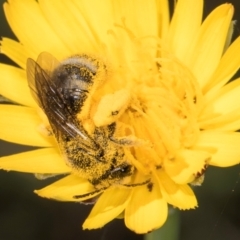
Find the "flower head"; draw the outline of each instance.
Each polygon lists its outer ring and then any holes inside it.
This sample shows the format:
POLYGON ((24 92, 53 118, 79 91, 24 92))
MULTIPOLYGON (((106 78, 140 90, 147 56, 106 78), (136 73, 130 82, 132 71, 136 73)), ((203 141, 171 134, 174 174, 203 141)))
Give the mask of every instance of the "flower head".
MULTIPOLYGON (((240 56, 236 52, 240 46, 240 37, 229 46, 228 40, 232 30, 233 5, 223 4, 217 8, 202 22, 203 1, 179 0, 170 22, 167 0, 135 1, 54 1, 13 0, 3 5, 7 19, 19 42, 4 37, 1 42, 1 51, 17 63, 21 68, 1 64, 0 94, 21 105, 0 105, 0 137, 7 141, 41 147, 40 149, 0 158, 0 167, 4 169, 34 173, 41 178, 49 175, 66 174, 62 179, 35 192, 41 196, 62 201, 95 201, 93 209, 83 225, 85 229, 99 228, 116 217, 123 216, 127 227, 138 233, 145 233, 163 225, 167 217, 168 204, 183 210, 197 207, 197 201, 189 184, 200 179, 208 165, 223 167, 238 164, 240 155, 240 133, 235 131, 240 128, 239 112, 239 79, 228 82, 239 68, 240 56), (64 91, 55 98, 56 88, 51 82, 58 68, 73 63, 67 59, 71 56, 77 56, 78 68, 84 68, 83 72, 92 75, 91 83, 71 88, 84 99, 80 107, 76 111, 66 105, 64 91), (26 77, 26 61, 28 57, 35 60, 28 60, 28 80, 37 104, 31 96, 26 77), (121 173, 114 178, 116 172, 127 171, 123 166, 131 168, 125 178, 121 173), (46 60, 46 56, 54 56, 51 61, 46 60), (45 79, 41 83, 39 75, 45 79), (39 54, 46 51, 51 54, 39 54), (55 115, 48 111, 49 107, 55 115), (95 153, 101 148, 102 152, 95 153), (45 38, 40 38, 39 33, 45 38)), ((76 72, 71 69, 71 80, 76 72)))

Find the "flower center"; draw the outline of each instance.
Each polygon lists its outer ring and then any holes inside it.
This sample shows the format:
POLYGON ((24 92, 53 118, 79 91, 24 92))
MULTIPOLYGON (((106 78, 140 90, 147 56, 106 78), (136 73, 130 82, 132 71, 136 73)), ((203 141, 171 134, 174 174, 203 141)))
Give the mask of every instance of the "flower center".
MULTIPOLYGON (((162 166, 164 160, 169 159, 173 159, 182 148, 191 148, 197 140, 199 132, 199 127, 197 122, 199 105, 201 104, 201 92, 196 80, 190 70, 171 54, 159 48, 159 40, 153 37, 136 39, 130 31, 126 28, 122 26, 121 30, 125 33, 124 39, 131 50, 123 53, 123 49, 119 48, 120 44, 116 44, 113 48, 116 55, 121 56, 113 65, 113 74, 111 78, 103 88, 113 91, 117 91, 120 89, 127 89, 130 93, 131 98, 124 112, 116 122, 125 123, 126 129, 130 129, 136 137, 150 143, 143 146, 135 146, 131 147, 131 153, 137 161, 149 168, 162 166)), ((126 130, 124 134, 130 134, 126 130)))

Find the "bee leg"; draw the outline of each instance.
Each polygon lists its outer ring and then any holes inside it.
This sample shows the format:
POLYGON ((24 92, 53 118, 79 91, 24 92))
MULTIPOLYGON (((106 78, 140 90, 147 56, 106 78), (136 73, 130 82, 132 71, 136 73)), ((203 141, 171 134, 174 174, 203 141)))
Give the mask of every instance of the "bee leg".
POLYGON ((45 126, 47 125, 41 124, 37 126, 37 130, 43 135, 47 137, 49 137, 53 135, 52 130, 51 132, 50 127, 45 126))
POLYGON ((98 105, 97 110, 93 118, 93 123, 94 121, 95 126, 99 127, 104 126, 111 124, 117 120, 123 113, 127 108, 128 107, 131 100, 131 95, 128 89, 122 89, 118 91, 117 91, 112 94, 108 94, 104 96, 103 96, 98 105))
POLYGON ((152 184, 151 179, 148 179, 148 180, 141 182, 130 184, 122 184, 123 186, 128 187, 134 187, 141 186, 147 184, 147 185, 152 184))
MULTIPOLYGON (((93 195, 99 194, 103 191, 107 189, 107 187, 102 187, 104 188, 97 189, 94 191, 79 195, 76 195, 72 197, 75 199, 79 199, 88 197, 93 195)), ((94 197, 96 196, 92 196, 94 197)))
POLYGON ((151 145, 150 144, 148 141, 138 138, 133 135, 128 135, 130 136, 118 138, 112 137, 110 137, 110 140, 116 144, 122 146, 130 147, 135 146, 151 145))
POLYGON ((34 174, 35 178, 37 178, 39 180, 43 180, 53 177, 61 175, 64 175, 62 174, 46 174, 36 173, 34 174))

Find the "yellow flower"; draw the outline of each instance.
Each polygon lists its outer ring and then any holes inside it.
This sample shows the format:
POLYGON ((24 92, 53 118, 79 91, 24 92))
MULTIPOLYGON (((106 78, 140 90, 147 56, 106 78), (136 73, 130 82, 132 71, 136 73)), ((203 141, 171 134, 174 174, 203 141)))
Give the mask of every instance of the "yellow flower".
POLYGON ((118 216, 123 217, 128 228, 138 233, 146 233, 163 225, 167 217, 169 204, 180 209, 191 209, 197 206, 196 198, 189 184, 200 178, 208 165, 225 167, 240 163, 240 133, 235 131, 240 128, 240 78, 228 83, 240 66, 240 54, 235 54, 240 48, 240 37, 229 46, 229 41, 233 27, 231 22, 234 7, 230 4, 223 4, 217 8, 202 22, 203 0, 178 0, 173 17, 170 22, 167 0, 128 1, 124 0, 114 1, 68 0, 56 1, 12 0, 3 5, 7 19, 19 42, 4 37, 1 42, 1 52, 9 57, 18 64, 20 68, 0 64, 0 94, 21 105, 0 105, 0 136, 3 140, 42 148, 33 151, 2 157, 0 163, 1 169, 35 173, 40 177, 61 174, 68 174, 60 180, 36 192, 40 196, 63 201, 81 201, 93 198, 96 202, 90 214, 83 225, 84 229, 99 228, 118 216), (117 127, 112 142, 120 142, 118 148, 123 150, 126 161, 134 168, 134 172, 121 182, 111 182, 110 186, 96 189, 81 173, 84 169, 76 170, 72 165, 67 165, 60 154, 53 136, 46 136, 50 128, 48 121, 31 96, 26 79, 26 58, 36 59, 41 52, 48 52, 60 61, 75 54, 86 54, 103 63, 104 77, 97 78, 97 85, 76 117, 91 137, 95 128, 103 128, 115 122, 117 127))

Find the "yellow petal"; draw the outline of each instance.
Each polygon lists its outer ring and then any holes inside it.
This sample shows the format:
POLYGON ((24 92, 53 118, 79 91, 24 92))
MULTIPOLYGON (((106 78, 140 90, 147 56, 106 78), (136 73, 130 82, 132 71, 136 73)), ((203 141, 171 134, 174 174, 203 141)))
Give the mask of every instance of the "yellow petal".
POLYGON ((97 202, 94 206, 90 214, 83 224, 83 229, 92 229, 99 228, 103 226, 107 223, 115 218, 121 214, 124 210, 129 201, 130 194, 131 190, 126 188, 110 187, 112 188, 106 190, 99 198, 97 202))
POLYGON ((207 115, 212 114, 219 115, 226 114, 235 110, 239 108, 240 106, 240 95, 240 78, 231 82, 220 89, 214 99, 213 99, 207 103, 205 108, 204 109, 201 114, 203 115, 207 115))
POLYGON ((240 47, 240 37, 238 37, 229 47, 222 57, 220 62, 216 70, 209 80, 208 84, 206 86, 203 90, 206 94, 205 97, 208 99, 220 88, 229 81, 235 73, 236 73, 240 66, 240 55, 235 53, 239 51, 240 47))
POLYGON ((237 131, 240 127, 239 123, 240 117, 240 101, 238 101, 240 94, 240 79, 236 79, 223 87, 218 92, 212 100, 207 102, 201 113, 201 116, 199 120, 200 128, 203 129, 209 129, 228 130, 237 131))
POLYGON ((26 79, 26 74, 24 70, 8 65, 2 64, 0 64, 0 65, 0 73, 1 77, 0 82, 0 94, 13 101, 23 105, 36 107, 36 104, 31 95, 30 92, 26 79))
POLYGON ((177 207, 182 210, 191 209, 197 207, 197 201, 193 191, 192 190, 188 185, 179 185, 174 182, 163 170, 159 170, 157 174, 158 183, 159 183, 161 191, 162 194, 164 199, 166 199, 167 202, 175 207, 177 207))
POLYGON ((133 31, 134 35, 137 37, 153 36, 157 36, 158 32, 158 26, 156 6, 156 1, 154 0, 143 1, 135 0, 128 1, 124 0, 120 0, 116 1, 112 1, 114 16, 115 23, 122 23, 123 18, 124 19, 127 27, 133 31))
POLYGON ((238 132, 224 132, 212 131, 208 130, 210 131, 202 131, 197 142, 196 147, 201 148, 209 149, 209 151, 212 151, 212 157, 209 164, 212 165, 220 167, 226 167, 235 165, 239 163, 240 161, 240 133, 238 132))
POLYGON ((179 152, 175 159, 167 160, 165 160, 164 163, 163 167, 167 174, 178 184, 185 184, 189 183, 194 180, 197 174, 202 172, 209 160, 211 155, 207 151, 193 150, 189 149, 185 149, 180 151, 179 152))
POLYGON ((189 45, 188 59, 186 63, 193 72, 198 80, 200 85, 203 87, 208 83, 209 79, 217 67, 221 58, 225 44, 226 39, 233 14, 233 6, 230 4, 223 4, 215 9, 206 19, 201 27, 199 34, 196 36, 196 40, 191 47, 189 45))
MULTIPOLYGON (((46 19, 51 27, 51 31, 57 35, 58 39, 62 41, 65 45, 64 49, 65 53, 67 49, 69 55, 85 52, 86 53, 94 51, 96 52, 97 48, 96 43, 95 28, 91 27, 92 18, 94 19, 96 14, 104 8, 106 1, 101 2, 101 7, 96 12, 95 6, 95 5, 99 6, 100 2, 96 2, 88 1, 92 3, 92 7, 95 11, 90 15, 86 15, 91 17, 91 21, 87 21, 90 19, 85 20, 85 11, 84 5, 85 1, 78 1, 75 3, 71 1, 60 1, 54 0, 50 1, 46 0, 40 0, 39 3, 40 7, 43 12, 46 19)), ((101 21, 99 21, 98 29, 104 30, 101 25, 105 18, 109 19, 107 8, 105 15, 101 21)), ((54 54, 54 50, 50 52, 54 54)), ((61 48, 58 49, 61 50, 61 48)))
POLYGON ((158 23, 159 32, 158 36, 161 38, 163 38, 165 37, 167 33, 169 28, 170 16, 169 5, 168 0, 163 0, 159 1, 156 1, 157 7, 157 12, 158 20, 157 20, 159 24, 158 23))
POLYGON ((194 0, 196 1, 188 0, 179 0, 174 10, 174 14, 170 26, 168 36, 166 41, 168 42, 171 47, 171 49, 174 53, 180 60, 184 60, 187 51, 194 37, 198 31, 202 21, 203 1, 201 0, 194 0))
POLYGON ((0 158, 0 168, 5 170, 9 170, 22 172, 35 173, 47 173, 51 174, 67 173, 71 171, 71 170, 65 163, 63 159, 59 154, 59 153, 56 148, 43 148, 45 149, 40 149, 21 153, 8 156, 0 158))
POLYGON ((199 125, 200 129, 208 130, 227 131, 236 131, 240 129, 240 108, 238 108, 229 113, 219 115, 217 113, 215 117, 212 113, 211 117, 199 121, 199 125))
MULTIPOLYGON (((75 202, 80 201, 73 196, 84 194, 91 192, 94 192, 95 190, 91 184, 86 180, 74 175, 70 175, 66 177, 65 177, 60 180, 55 182, 52 184, 42 189, 34 191, 39 195, 39 196, 47 198, 55 199, 59 201, 73 201, 75 202)), ((95 193, 97 194, 91 194, 85 198, 81 198, 81 200, 85 200, 93 197, 99 194, 99 192, 95 193)))
POLYGON ((27 52, 27 51, 24 46, 20 44, 20 43, 8 38, 2 38, 1 42, 0 40, 1 48, 1 52, 10 58, 23 69, 27 68, 26 67, 26 62, 29 55, 27 52))
POLYGON ((44 51, 48 51, 57 57, 63 57, 61 51, 67 53, 67 50, 65 46, 61 41, 58 36, 53 30, 47 21, 41 10, 37 1, 29 0, 17 0, 13 1, 9 1, 8 3, 4 3, 4 9, 6 17, 11 28, 18 38, 23 45, 27 46, 29 51, 31 53, 29 57, 36 58, 40 52, 44 51), (44 35, 44 39, 38 36, 40 32, 42 37, 44 35))
POLYGON ((37 114, 35 109, 25 107, 10 105, 0 105, 0 138, 6 141, 12 142, 25 145, 36 146, 42 147, 53 146, 54 142, 52 137, 44 137, 37 131, 37 127, 41 124, 41 120, 37 114))
POLYGON ((158 228, 162 226, 166 220, 168 212, 168 208, 166 200, 162 198, 159 188, 158 184, 154 184, 151 191, 145 186, 133 188, 132 196, 130 202, 126 208, 125 213, 125 223, 128 228, 139 234, 143 234, 158 228))

